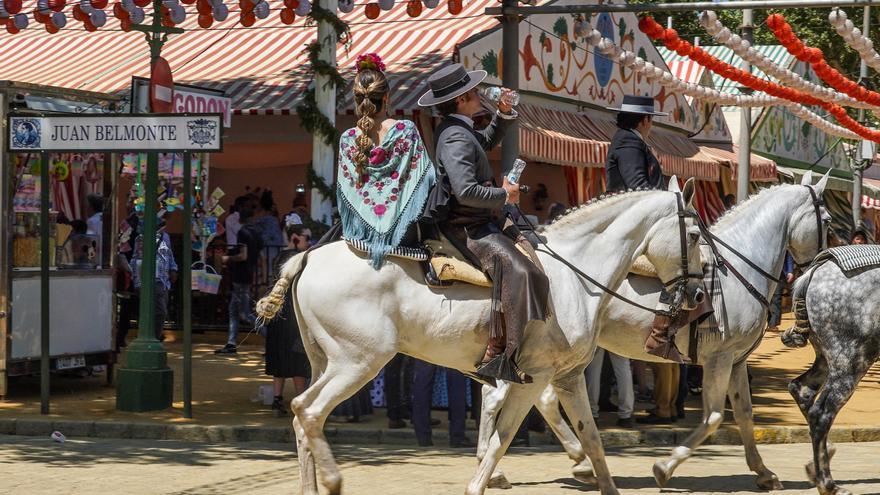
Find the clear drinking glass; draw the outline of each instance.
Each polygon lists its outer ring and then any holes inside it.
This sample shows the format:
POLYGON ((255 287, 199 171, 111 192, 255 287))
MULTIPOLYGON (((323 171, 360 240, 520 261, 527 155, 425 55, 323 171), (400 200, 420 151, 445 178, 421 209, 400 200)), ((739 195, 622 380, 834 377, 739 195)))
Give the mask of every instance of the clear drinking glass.
POLYGON ((520 100, 520 96, 516 91, 510 90, 504 91, 504 88, 493 86, 481 89, 481 93, 487 98, 495 102, 503 102, 512 106, 517 106, 520 100))

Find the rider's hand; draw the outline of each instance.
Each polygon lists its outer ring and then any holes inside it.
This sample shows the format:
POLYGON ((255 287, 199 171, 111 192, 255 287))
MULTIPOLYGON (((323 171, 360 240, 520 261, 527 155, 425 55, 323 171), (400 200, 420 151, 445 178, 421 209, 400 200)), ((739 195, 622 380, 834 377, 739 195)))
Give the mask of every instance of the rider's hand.
POLYGON ((790 285, 795 279, 794 274, 792 273, 788 273, 786 276, 786 280, 790 285))
POLYGON ((502 188, 507 192, 507 199, 506 204, 518 204, 520 200, 520 194, 519 185, 517 184, 510 183, 508 178, 505 176, 503 180, 502 188))
POLYGON ((502 95, 497 104, 498 109, 501 113, 508 114, 512 112, 513 107, 507 101, 507 95, 512 91, 502 87, 502 95))

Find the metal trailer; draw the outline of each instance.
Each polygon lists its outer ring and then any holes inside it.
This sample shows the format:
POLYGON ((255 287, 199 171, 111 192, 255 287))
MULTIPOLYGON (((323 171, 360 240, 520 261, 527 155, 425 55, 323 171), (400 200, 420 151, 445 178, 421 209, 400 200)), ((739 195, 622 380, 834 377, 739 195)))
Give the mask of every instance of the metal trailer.
MULTIPOLYGON (((8 377, 39 374, 41 361, 41 342, 40 267, 13 268, 13 244, 16 216, 13 206, 16 156, 7 152, 7 116, 8 112, 73 113, 89 113, 118 110, 122 98, 113 95, 8 81, 0 81, 0 120, 4 129, 0 136, 0 235, 0 398, 8 395, 8 377)), ((105 202, 102 238, 101 268, 95 269, 50 269, 50 370, 54 371, 106 366, 108 382, 112 380, 114 359, 113 337, 116 315, 113 269, 115 262, 117 221, 118 217, 116 195, 118 155, 108 154, 104 157, 102 192, 105 202)))

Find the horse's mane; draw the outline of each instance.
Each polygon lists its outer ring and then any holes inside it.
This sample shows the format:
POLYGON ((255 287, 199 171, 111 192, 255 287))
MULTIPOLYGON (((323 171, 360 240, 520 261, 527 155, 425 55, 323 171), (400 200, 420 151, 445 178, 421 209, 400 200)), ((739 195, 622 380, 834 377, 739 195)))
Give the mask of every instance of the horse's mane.
POLYGON ((724 223, 733 221, 736 217, 740 216, 745 206, 760 199, 770 192, 780 188, 793 185, 794 184, 779 184, 763 189, 756 193, 751 195, 744 201, 736 205, 732 208, 723 213, 720 217, 718 217, 711 227, 720 227, 724 223))
POLYGON ((600 205, 604 205, 610 203, 614 199, 620 199, 624 197, 631 197, 651 192, 662 192, 666 190, 658 189, 638 188, 640 189, 617 192, 606 193, 578 206, 570 208, 552 220, 550 225, 544 226, 543 232, 552 227, 568 225, 579 212, 584 214, 600 205))

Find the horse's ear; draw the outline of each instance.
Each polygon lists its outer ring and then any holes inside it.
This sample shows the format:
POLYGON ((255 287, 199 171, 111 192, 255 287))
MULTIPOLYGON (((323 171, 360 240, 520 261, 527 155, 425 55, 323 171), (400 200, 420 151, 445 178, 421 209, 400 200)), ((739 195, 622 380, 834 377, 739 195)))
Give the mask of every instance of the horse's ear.
POLYGON ((819 197, 823 194, 827 184, 830 174, 830 169, 819 181, 814 187, 814 189, 819 197))
POLYGON ((804 186, 808 186, 812 185, 812 171, 810 170, 805 173, 802 178, 801 185, 804 186))
POLYGON ((684 187, 682 191, 682 196, 686 207, 691 208, 693 200, 695 196, 695 182, 694 178, 689 178, 685 183, 684 187))
POLYGON ((676 175, 672 175, 669 180, 668 185, 668 191, 671 192, 676 192, 680 193, 681 191, 678 179, 676 175))

